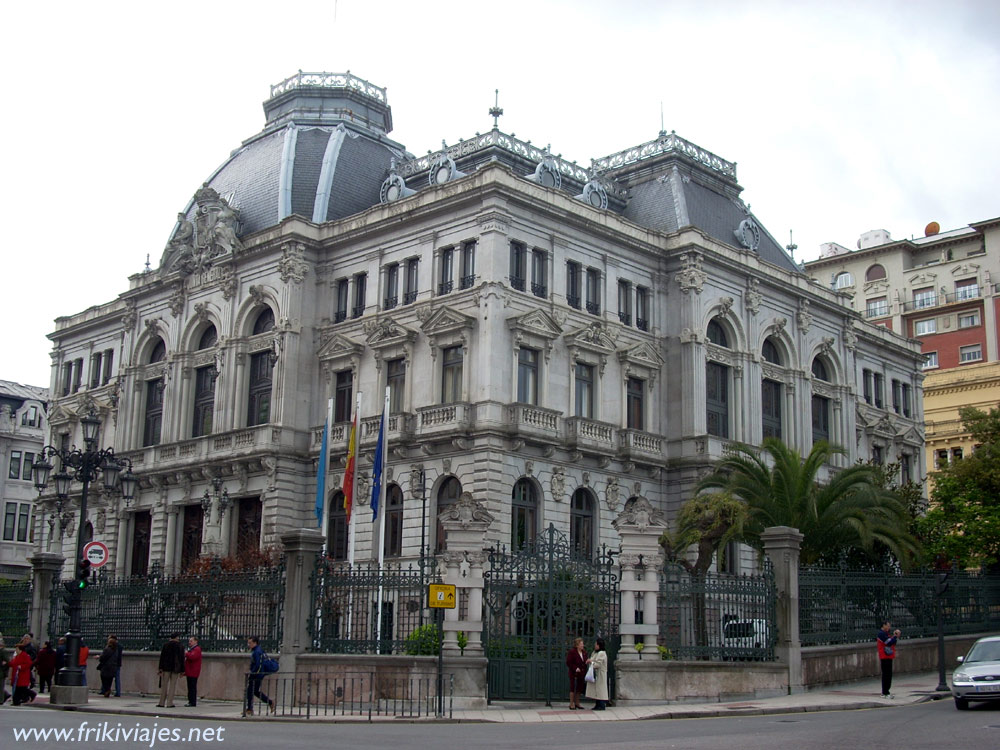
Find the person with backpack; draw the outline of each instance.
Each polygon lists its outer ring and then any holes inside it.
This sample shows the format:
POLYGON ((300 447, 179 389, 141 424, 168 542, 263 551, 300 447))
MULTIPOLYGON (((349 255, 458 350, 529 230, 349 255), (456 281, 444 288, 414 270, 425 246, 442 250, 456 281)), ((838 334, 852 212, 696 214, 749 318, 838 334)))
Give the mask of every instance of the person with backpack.
POLYGON ((267 704, 271 713, 275 713, 276 707, 274 701, 261 691, 261 684, 266 674, 277 670, 269 669, 273 664, 273 660, 268 659, 256 636, 252 636, 247 639, 247 644, 251 651, 250 669, 247 678, 246 705, 242 716, 253 716, 253 698, 257 698, 263 703, 267 704), (266 669, 265 662, 269 662, 266 669))
POLYGON ((169 640, 162 646, 159 663, 160 689, 159 701, 156 707, 174 707, 174 697, 179 676, 184 673, 184 649, 179 640, 179 633, 171 633, 169 640))

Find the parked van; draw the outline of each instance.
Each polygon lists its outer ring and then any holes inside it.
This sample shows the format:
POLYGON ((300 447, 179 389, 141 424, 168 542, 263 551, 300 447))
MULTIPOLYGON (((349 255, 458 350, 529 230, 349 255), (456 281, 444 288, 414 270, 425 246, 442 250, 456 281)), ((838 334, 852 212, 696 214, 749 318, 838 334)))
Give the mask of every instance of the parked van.
POLYGON ((759 651, 770 647, 770 625, 766 619, 725 619, 722 626, 722 645, 724 649, 730 649, 729 656, 733 658, 763 658, 764 654, 759 651))

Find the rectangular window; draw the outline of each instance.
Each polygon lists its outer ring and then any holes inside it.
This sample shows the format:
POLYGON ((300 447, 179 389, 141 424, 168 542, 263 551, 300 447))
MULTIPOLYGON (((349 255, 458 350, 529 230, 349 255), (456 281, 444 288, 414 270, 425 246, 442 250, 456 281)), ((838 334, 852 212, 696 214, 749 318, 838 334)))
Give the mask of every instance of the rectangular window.
POLYGON ((22 503, 19 508, 18 524, 16 541, 21 542, 28 542, 28 530, 30 525, 29 521, 30 517, 30 505, 26 503, 22 503))
POLYGON ((618 315, 621 323, 628 326, 631 326, 632 290, 632 286, 630 282, 623 280, 618 280, 618 315))
POLYGON ((872 394, 873 386, 873 375, 872 371, 868 369, 863 369, 863 398, 866 403, 872 404, 873 400, 872 394))
POLYGON ((463 243, 461 258, 461 277, 460 288, 464 290, 472 287, 475 281, 475 257, 476 243, 473 241, 463 243))
POLYGON ((874 405, 878 408, 882 408, 884 404, 884 375, 875 372, 874 377, 874 389, 873 387, 874 405))
POLYGON ((902 412, 904 416, 909 417, 911 416, 912 408, 911 406, 912 402, 912 387, 908 384, 902 384, 902 412))
POLYGON ((914 309, 922 309, 935 306, 937 304, 936 295, 936 290, 932 287, 926 287, 918 290, 914 290, 913 295, 913 305, 914 309))
POLYGON ((981 346, 979 343, 974 345, 960 347, 959 351, 960 359, 960 363, 974 362, 982 360, 981 346))
POLYGON ((586 364, 577 363, 575 370, 575 416, 592 419, 594 414, 594 366, 586 364))
POLYGON ((532 272, 532 292, 536 297, 547 298, 548 294, 547 279, 547 257, 544 250, 534 249, 531 254, 532 272))
POLYGON ((273 366, 270 359, 270 352, 264 351, 252 355, 250 361, 249 387, 248 394, 248 411, 247 426, 266 424, 270 421, 270 401, 272 392, 273 376, 273 366))
POLYGON ((966 313, 960 313, 958 316, 958 328, 966 328, 980 325, 980 316, 978 310, 966 313))
POLYGON ((21 478, 24 480, 31 480, 31 472, 35 459, 35 454, 31 452, 26 452, 24 455, 22 467, 21 478))
POLYGON ((387 385, 390 390, 390 414, 398 414, 404 412, 404 394, 406 363, 404 358, 398 358, 387 361, 386 365, 387 369, 387 385))
POLYGON ((352 312, 352 318, 360 318, 364 313, 366 306, 366 288, 367 274, 362 273, 354 275, 354 304, 352 312))
POLYGON ((980 298, 978 281, 974 279, 970 279, 957 282, 955 286, 955 299, 958 301, 980 298))
POLYGON ((110 380, 112 376, 112 372, 114 355, 114 349, 106 349, 103 354, 103 361, 102 384, 107 384, 110 380))
POLYGON ((719 437, 728 438, 729 415, 728 408, 728 380, 729 368, 716 362, 708 362, 706 366, 706 430, 708 434, 719 437))
POLYGON ((72 362, 63 363, 62 370, 62 395, 65 396, 70 394, 72 387, 72 362))
POLYGON ((9 502, 5 504, 5 508, 3 539, 6 541, 13 541, 15 536, 15 532, 17 513, 17 503, 9 502))
POLYGON ((454 403, 461 400, 462 392, 463 364, 463 351, 461 345, 444 349, 442 353, 442 386, 441 399, 442 403, 454 403))
POLYGON ((337 280, 337 305, 334 322, 338 323, 346 320, 349 300, 349 280, 345 278, 337 280))
POLYGON ((572 308, 580 309, 582 304, 581 297, 581 265, 573 261, 567 263, 567 275, 566 288, 567 302, 572 308))
POLYGON ((926 335, 936 333, 936 319, 932 318, 933 319, 927 319, 914 322, 914 335, 917 336, 926 335))
POLYGON ((101 376, 103 352, 98 352, 91 355, 90 368, 90 387, 93 388, 99 387, 101 383, 101 376))
POLYGON ((394 263, 387 266, 385 270, 385 286, 383 306, 384 310, 390 310, 397 306, 399 298, 399 263, 394 263))
POLYGON ((889 311, 887 298, 885 296, 867 300, 866 305, 866 317, 871 318, 884 317, 888 316, 889 311))
POLYGON ((900 463, 901 481, 904 483, 910 482, 912 477, 911 467, 912 461, 910 454, 903 453, 900 458, 900 463))
POLYGON ((216 379, 217 373, 213 365, 195 369, 195 386, 194 409, 192 431, 192 437, 198 437, 211 434, 212 430, 216 379))
POLYGON ((762 382, 762 438, 772 437, 782 439, 782 400, 781 383, 765 378, 762 382))
POLYGON ((951 449, 951 458, 953 461, 962 459, 964 454, 963 453, 963 449, 960 447, 955 447, 951 449))
POLYGON ((526 249, 525 245, 519 242, 513 241, 510 244, 510 267, 509 280, 512 288, 521 291, 525 291, 526 277, 526 249))
POLYGON ((38 409, 36 406, 32 406, 22 413, 22 420, 21 422, 22 426, 35 427, 41 427, 41 422, 39 415, 38 409))
POLYGON ((626 410, 627 420, 626 425, 628 429, 644 430, 644 392, 645 382, 639 378, 629 377, 626 384, 626 410))
POLYGON ((902 383, 894 378, 891 383, 892 403, 892 410, 898 414, 902 412, 902 383))
POLYGON ((830 435, 829 399, 823 396, 813 395, 811 403, 812 409, 812 434, 813 442, 815 443, 821 440, 829 441, 830 435))
POLYGON ((517 402, 538 405, 538 351, 530 348, 520 347, 518 353, 517 402))
POLYGON ((453 289, 454 255, 454 248, 443 248, 440 253, 440 268, 438 290, 438 295, 442 295, 450 293, 453 289))
POLYGON ((349 370, 336 372, 335 398, 334 401, 334 422, 337 423, 349 422, 351 420, 353 388, 353 371, 349 370))
POLYGON ((877 465, 882 465, 884 461, 883 454, 883 450, 882 446, 876 445, 872 447, 872 462, 877 465))
POLYGON ((82 383, 83 361, 82 357, 73 361, 73 383, 72 392, 78 392, 81 387, 82 383))
POLYGON ((9 465, 8 477, 11 479, 20 479, 22 453, 20 451, 11 451, 9 465))
POLYGON ((636 286, 636 327, 640 330, 645 331, 649 331, 649 290, 641 286, 636 286))
POLYGON ((161 436, 163 405, 164 381, 160 378, 146 383, 146 403, 144 423, 143 446, 159 445, 161 436))
POLYGON ((936 351, 925 353, 925 362, 922 369, 930 369, 938 367, 938 352, 936 351))
POLYGON ((600 297, 600 272, 596 269, 592 268, 588 268, 586 272, 586 308, 589 313, 596 315, 600 314, 601 310, 600 297))
POLYGON ((411 304, 417 299, 418 289, 418 278, 419 258, 412 258, 407 260, 406 265, 406 289, 404 299, 404 304, 411 304))
POLYGON ((936 451, 936 468, 940 469, 948 465, 948 458, 949 454, 947 449, 941 449, 936 451))

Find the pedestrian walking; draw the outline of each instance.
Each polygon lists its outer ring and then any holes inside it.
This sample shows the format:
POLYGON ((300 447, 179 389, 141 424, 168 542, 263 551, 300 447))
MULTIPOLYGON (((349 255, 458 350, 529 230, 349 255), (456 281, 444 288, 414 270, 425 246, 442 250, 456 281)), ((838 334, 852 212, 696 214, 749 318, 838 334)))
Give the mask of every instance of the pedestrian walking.
POLYGON ((106 698, 110 697, 111 687, 116 673, 118 669, 118 659, 119 655, 117 639, 113 636, 109 637, 105 647, 100 656, 98 662, 98 669, 101 679, 101 695, 106 698))
POLYGON ((882 625, 877 634, 877 650, 881 669, 882 697, 891 698, 891 689, 893 666, 893 662, 896 657, 897 642, 902 632, 898 629, 892 630, 890 621, 886 620, 882 625))
POLYGON ((271 713, 275 713, 275 702, 261 691, 261 684, 265 675, 263 671, 263 664, 265 657, 264 649, 259 645, 259 638, 251 636, 246 640, 251 652, 250 670, 247 679, 246 703, 243 716, 253 716, 253 701, 254 697, 258 698, 261 702, 267 704, 271 713))
POLYGON ((10 656, 7 651, 2 634, 0 634, 0 689, 3 693, 0 705, 4 704, 12 696, 6 689, 6 681, 9 669, 9 660, 10 656))
POLYGON ((79 654, 79 661, 78 663, 81 669, 82 677, 82 685, 86 687, 87 685, 87 664, 89 657, 89 647, 85 645, 81 638, 79 654))
POLYGON ((53 676, 56 670, 56 661, 57 655, 55 650, 53 649, 50 641, 46 641, 39 652, 36 660, 35 667, 39 680, 39 692, 44 693, 47 687, 51 694, 53 676))
POLYGON ((123 662, 124 650, 123 646, 120 640, 118 640, 116 635, 112 634, 111 637, 115 638, 118 643, 118 666, 114 677, 115 697, 121 697, 121 671, 123 662))
POLYGON ((608 663, 605 642, 602 638, 596 638, 594 650, 590 658, 585 661, 594 667, 594 682, 587 682, 586 693, 587 697, 594 699, 596 703, 592 710, 605 710, 609 699, 608 688, 608 663))
POLYGON ((184 670, 187 683, 188 700, 187 707, 193 707, 197 705, 197 684, 201 669, 202 658, 202 654, 197 637, 191 635, 188 642, 188 647, 185 653, 184 670))
MULTIPOLYGON (((25 646, 25 649, 34 664, 37 660, 38 651, 33 641, 34 636, 33 633, 25 633, 22 637, 22 642, 25 646)), ((30 687, 33 689, 35 685, 35 676, 32 672, 30 676, 30 687)))
POLYGON ((178 633, 173 633, 161 649, 158 673, 160 677, 160 691, 158 707, 174 707, 174 697, 179 676, 184 673, 184 649, 180 642, 178 633))
POLYGON ((65 637, 60 637, 57 642, 56 653, 56 671, 64 669, 67 665, 66 661, 67 650, 65 637))
POLYGON ((11 672, 11 682, 13 689, 13 706, 33 702, 36 696, 35 692, 30 688, 31 672, 33 662, 26 648, 25 643, 21 642, 16 647, 16 655, 9 663, 9 668, 11 672))
POLYGON ((588 655, 585 649, 583 638, 577 637, 574 641, 573 646, 567 654, 566 659, 570 688, 570 710, 583 709, 580 700, 586 689, 585 675, 587 671, 587 661, 588 655))

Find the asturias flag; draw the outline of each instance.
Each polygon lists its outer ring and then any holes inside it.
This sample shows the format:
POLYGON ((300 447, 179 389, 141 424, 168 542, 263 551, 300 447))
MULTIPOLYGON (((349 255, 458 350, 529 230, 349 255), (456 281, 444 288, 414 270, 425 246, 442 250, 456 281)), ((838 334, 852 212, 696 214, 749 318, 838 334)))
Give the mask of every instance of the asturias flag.
POLYGON ((347 523, 350 523, 353 501, 354 481, 354 477, 357 449, 356 433, 357 423, 357 411, 355 411, 351 427, 343 487, 344 501, 344 507, 347 523))
POLYGON ((381 492, 383 475, 386 417, 384 409, 380 421, 380 425, 377 445, 375 454, 373 470, 373 481, 371 503, 373 515, 373 520, 378 519, 379 503, 381 492))

